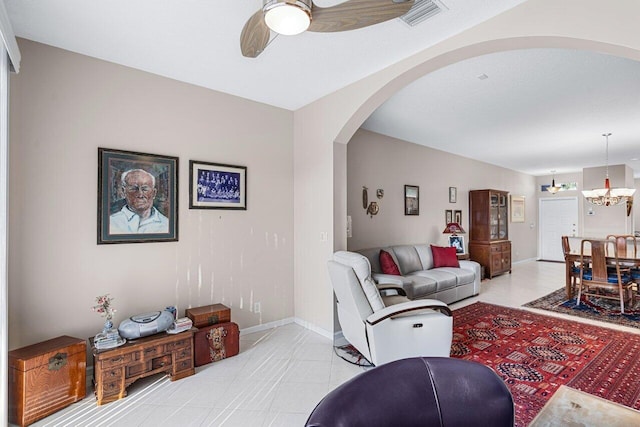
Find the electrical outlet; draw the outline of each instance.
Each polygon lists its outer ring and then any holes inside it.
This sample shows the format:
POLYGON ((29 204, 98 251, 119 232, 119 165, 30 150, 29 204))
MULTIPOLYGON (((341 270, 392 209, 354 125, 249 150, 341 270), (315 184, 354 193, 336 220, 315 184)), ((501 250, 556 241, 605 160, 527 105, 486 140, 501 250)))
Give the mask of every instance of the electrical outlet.
POLYGON ((254 313, 261 313, 261 304, 260 302, 256 302, 255 304, 254 302, 254 313))

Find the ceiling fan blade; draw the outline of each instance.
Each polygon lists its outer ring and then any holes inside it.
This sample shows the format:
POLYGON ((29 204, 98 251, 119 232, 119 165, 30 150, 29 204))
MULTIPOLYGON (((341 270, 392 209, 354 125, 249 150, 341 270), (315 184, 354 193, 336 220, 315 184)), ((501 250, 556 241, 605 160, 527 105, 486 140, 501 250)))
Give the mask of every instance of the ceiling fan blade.
POLYGON ((315 4, 312 10, 312 21, 307 31, 320 32, 332 32, 345 31, 357 29, 387 21, 401 16, 408 12, 414 4, 414 0, 408 0, 400 3, 396 3, 392 0, 350 0, 332 7, 324 8, 317 7, 315 4))
POLYGON ((241 32, 240 41, 241 50, 244 57, 255 58, 266 48, 270 38, 270 31, 265 22, 263 12, 260 8, 247 22, 241 32))

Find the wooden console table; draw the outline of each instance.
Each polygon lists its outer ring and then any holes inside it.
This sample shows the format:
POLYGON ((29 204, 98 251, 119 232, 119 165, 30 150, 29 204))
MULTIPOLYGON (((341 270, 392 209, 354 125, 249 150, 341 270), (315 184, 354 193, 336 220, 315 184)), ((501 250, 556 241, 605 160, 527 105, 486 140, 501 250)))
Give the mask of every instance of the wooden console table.
POLYGON ((90 341, 94 362, 94 383, 96 400, 99 406, 125 397, 127 387, 140 378, 163 372, 168 374, 173 381, 195 374, 193 362, 193 334, 197 328, 177 334, 171 334, 161 333, 131 341, 119 347, 111 349, 99 350, 94 347, 92 337, 90 341))

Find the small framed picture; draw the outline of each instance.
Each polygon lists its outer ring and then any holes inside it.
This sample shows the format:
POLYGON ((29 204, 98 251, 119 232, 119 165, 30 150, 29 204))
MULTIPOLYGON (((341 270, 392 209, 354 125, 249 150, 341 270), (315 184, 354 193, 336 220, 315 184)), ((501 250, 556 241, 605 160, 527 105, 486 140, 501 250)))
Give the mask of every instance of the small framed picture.
POLYGON ((450 223, 453 222, 453 210, 445 210, 445 226, 450 223))
POLYGON ((520 222, 525 222, 525 196, 511 196, 511 222, 516 223, 520 222))
POLYGON ((419 186, 409 185, 404 185, 405 211, 405 215, 419 215, 419 186))
POLYGON ((449 187, 449 203, 456 203, 457 201, 457 188, 455 187, 449 187))
POLYGON ((449 246, 451 247, 455 247, 456 249, 456 254, 465 254, 464 236, 456 235, 451 235, 453 236, 449 236, 449 246))
POLYGON ((189 192, 189 209, 222 209, 247 210, 247 167, 190 160, 189 165, 189 175, 190 179, 189 192))
POLYGON ((102 148, 98 148, 98 211, 97 244, 136 243, 178 241, 178 157, 135 152, 102 148))
POLYGON ((462 225, 462 211, 460 210, 455 210, 454 213, 454 222, 455 222, 460 225, 462 225))

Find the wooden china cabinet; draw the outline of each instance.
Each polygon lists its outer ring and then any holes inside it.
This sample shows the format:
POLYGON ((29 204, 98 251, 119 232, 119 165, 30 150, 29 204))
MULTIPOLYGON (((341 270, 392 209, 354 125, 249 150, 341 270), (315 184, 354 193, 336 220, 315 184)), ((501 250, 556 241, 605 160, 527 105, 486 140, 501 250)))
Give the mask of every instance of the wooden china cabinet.
POLYGON ((484 267, 485 277, 490 278, 506 272, 511 273, 511 245, 508 234, 508 192, 498 190, 487 189, 483 190, 473 190, 469 192, 469 207, 470 211, 469 220, 469 251, 471 260, 478 262, 484 267))

